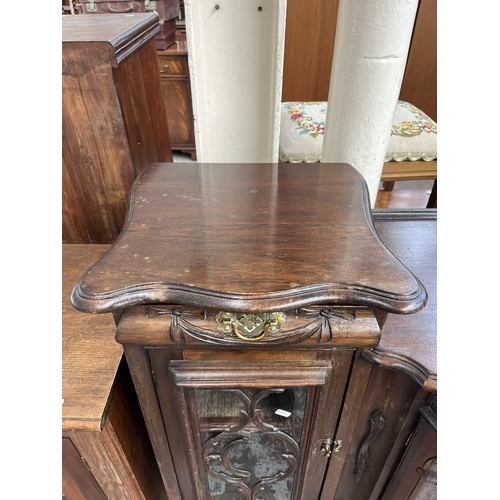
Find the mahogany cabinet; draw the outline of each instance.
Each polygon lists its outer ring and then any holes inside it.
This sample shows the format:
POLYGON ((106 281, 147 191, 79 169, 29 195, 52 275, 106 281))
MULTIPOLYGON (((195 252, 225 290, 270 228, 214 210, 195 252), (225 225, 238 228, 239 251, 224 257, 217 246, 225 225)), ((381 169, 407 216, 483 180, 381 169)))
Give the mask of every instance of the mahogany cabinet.
POLYGON ((167 119, 159 79, 154 38, 159 30, 158 16, 154 13, 142 14, 91 15, 62 16, 62 211, 63 243, 113 243, 123 227, 126 210, 126 199, 136 175, 152 162, 172 160, 167 119))
POLYGON ((384 212, 372 218, 365 181, 351 166, 343 164, 311 164, 307 169, 295 164, 154 164, 142 173, 130 196, 127 224, 118 241, 75 285, 70 300, 82 312, 113 313, 117 326, 116 339, 123 347, 169 499, 368 500, 409 497, 426 479, 419 481, 435 460, 435 438, 420 418, 435 411, 428 397, 438 389, 434 360, 435 332, 419 330, 412 321, 430 306, 429 325, 435 312, 435 232, 435 218, 424 212, 417 217, 384 212), (426 233, 427 255, 408 252, 413 238, 426 233), (433 295, 411 271, 412 265, 424 271, 433 295), (408 222, 406 238, 397 231, 408 222))
POLYGON ((188 60, 187 41, 178 41, 166 50, 157 52, 158 64, 160 76, 161 88, 169 126, 171 149, 190 153, 192 159, 196 160, 193 111, 188 60))
POLYGON ((160 30, 157 34, 155 40, 157 50, 164 50, 174 43, 175 39, 176 23, 176 19, 180 14, 179 0, 135 0, 131 1, 123 0, 117 0, 110 2, 106 0, 81 0, 82 14, 125 14, 147 12, 156 12, 159 16, 159 22, 160 30))

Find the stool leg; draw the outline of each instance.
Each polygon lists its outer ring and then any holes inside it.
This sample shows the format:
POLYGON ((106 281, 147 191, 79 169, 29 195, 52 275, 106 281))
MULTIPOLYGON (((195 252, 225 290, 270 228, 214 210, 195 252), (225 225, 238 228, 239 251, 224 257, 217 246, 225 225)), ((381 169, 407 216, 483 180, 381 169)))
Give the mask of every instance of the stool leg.
POLYGON ((437 179, 435 179, 434 182, 432 189, 426 208, 437 208, 437 179))

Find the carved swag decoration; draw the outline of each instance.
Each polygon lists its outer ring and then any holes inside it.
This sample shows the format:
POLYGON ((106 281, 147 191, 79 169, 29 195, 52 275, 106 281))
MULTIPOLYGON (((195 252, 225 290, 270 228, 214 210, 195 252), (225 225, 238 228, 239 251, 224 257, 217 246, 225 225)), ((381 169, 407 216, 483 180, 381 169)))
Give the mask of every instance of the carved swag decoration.
POLYGON ((296 471, 300 452, 297 442, 291 437, 262 419, 262 410, 257 407, 258 403, 270 394, 282 393, 285 389, 272 388, 259 391, 251 399, 240 390, 236 389, 225 389, 221 391, 230 393, 244 403, 244 409, 240 410, 239 421, 216 436, 207 440, 202 449, 202 456, 205 467, 207 473, 214 478, 236 486, 243 494, 245 500, 259 500, 258 494, 267 486, 287 479, 296 471), (280 454, 288 466, 286 470, 278 472, 272 476, 264 477, 252 487, 247 484, 251 478, 251 472, 235 467, 228 459, 232 449, 242 443, 250 443, 250 427, 254 433, 256 425, 258 432, 264 433, 271 438, 283 442, 288 452, 280 454), (229 473, 222 471, 217 472, 214 468, 222 465, 229 473), (222 445, 221 452, 213 452, 222 445))
MULTIPOLYGON (((258 342, 261 343, 291 345, 300 343, 316 335, 316 343, 329 343, 333 338, 331 322, 339 325, 356 321, 356 311, 352 309, 313 309, 301 308, 295 310, 295 318, 309 320, 305 325, 291 330, 279 332, 276 336, 269 335, 258 342)), ((222 342, 229 344, 239 344, 243 342, 232 333, 216 329, 217 325, 213 325, 214 329, 207 329, 196 325, 189 321, 193 319, 207 321, 208 313, 206 309, 202 309, 178 307, 167 308, 159 307, 147 307, 145 311, 145 319, 152 319, 167 315, 171 316, 171 321, 169 329, 169 337, 172 343, 181 344, 186 344, 186 337, 190 337, 195 340, 206 343, 218 344, 222 342)))

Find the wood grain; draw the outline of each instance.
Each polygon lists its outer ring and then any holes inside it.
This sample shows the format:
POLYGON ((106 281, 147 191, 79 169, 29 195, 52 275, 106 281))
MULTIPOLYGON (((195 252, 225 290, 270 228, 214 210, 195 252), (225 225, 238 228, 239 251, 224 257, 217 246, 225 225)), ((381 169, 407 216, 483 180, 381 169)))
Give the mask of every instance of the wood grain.
POLYGON ((418 211, 414 216, 407 214, 407 220, 375 220, 375 226, 378 233, 387 246, 404 264, 408 266, 423 283, 428 293, 428 302, 426 307, 414 315, 409 316, 389 315, 383 329, 379 346, 364 354, 374 362, 387 366, 398 367, 405 371, 428 390, 437 391, 437 213, 433 211, 434 219, 419 220, 418 211))
POLYGON ((156 164, 144 171, 133 189, 126 228, 110 252, 74 286, 72 305, 83 311, 103 312, 147 302, 188 304, 212 309, 249 312, 284 310, 315 304, 355 305, 381 309, 396 313, 413 313, 425 305, 426 293, 420 282, 385 248, 372 228, 366 183, 351 166, 343 164, 313 164, 306 169, 296 164, 156 164))
POLYGON ((62 438, 62 494, 69 500, 87 500, 91 498, 94 500, 107 500, 101 489, 82 459, 79 452, 69 438, 62 438))
POLYGON ((422 180, 437 179, 437 160, 432 161, 403 161, 399 162, 393 161, 384 163, 384 167, 382 172, 381 181, 417 180, 422 180))
POLYGON ((339 0, 309 0, 305 2, 301 0, 288 0, 287 5, 282 101, 327 101, 328 97, 336 28, 337 15, 339 0))
POLYGON ((420 0, 407 62, 399 99, 409 102, 420 109, 432 119, 437 122, 437 0, 420 0))
POLYGON ((159 81, 154 44, 154 30, 158 28, 157 14, 138 14, 130 17, 119 15, 63 16, 62 71, 63 191, 63 243, 111 243, 116 240, 123 226, 126 213, 126 199, 136 175, 148 164, 157 161, 172 161, 168 130, 159 81))
POLYGON ((102 441, 107 450, 109 455, 121 477, 126 488, 133 498, 143 498, 147 500, 168 500, 156 462, 153 450, 128 367, 123 359, 116 378, 113 390, 113 398, 109 408, 105 425, 101 434, 102 441))
POLYGON ((159 346, 188 349, 205 347, 215 349, 227 348, 242 349, 264 349, 295 346, 304 349, 334 349, 340 347, 348 348, 377 346, 380 338, 380 331, 374 312, 369 310, 333 309, 317 307, 287 311, 285 315, 285 322, 280 330, 273 332, 268 332, 266 336, 257 342, 250 342, 239 339, 232 330, 226 332, 219 327, 216 319, 217 311, 211 311, 174 305, 166 306, 139 306, 128 308, 123 314, 117 333, 117 341, 123 344, 131 343, 147 346, 159 346))
MULTIPOLYGON (((356 423, 349 440, 350 444, 347 450, 342 472, 337 486, 328 493, 324 498, 356 498, 356 500, 368 500, 375 485, 404 425, 405 419, 418 390, 418 385, 403 373, 378 367, 373 367, 358 411, 355 407, 347 407, 341 416, 340 429, 345 418, 348 423, 353 419, 356 423), (381 408, 385 422, 384 430, 377 438, 376 442, 370 448, 369 464, 361 477, 356 482, 356 458, 365 437, 370 429, 370 422, 373 412, 381 408)), ((351 391, 351 383, 355 386, 363 381, 352 379, 348 391, 351 391)), ((338 431, 336 438, 343 440, 343 435, 338 431)))
MULTIPOLYGON (((422 488, 433 461, 437 461, 437 439, 436 430, 427 422, 422 418, 417 427, 409 444, 405 455, 387 489, 381 499, 384 500, 410 500, 413 498, 419 498, 418 491, 422 488)), ((422 496, 422 498, 437 498, 437 492, 434 485, 434 496, 422 496)))
POLYGON ((157 52, 162 92, 169 125, 171 146, 173 150, 194 151, 195 147, 194 127, 188 58, 187 45, 186 41, 179 41, 164 51, 157 52))
POLYGON ((90 430, 101 431, 111 390, 124 349, 114 340, 115 326, 112 315, 91 315, 81 314, 72 307, 69 300, 72 287, 82 271, 91 266, 109 249, 109 245, 62 245, 63 270, 62 274, 62 395, 64 402, 62 409, 62 431, 79 430, 90 430))
POLYGON ((173 162, 168 123, 162 95, 156 58, 156 51, 153 44, 149 43, 140 48, 122 64, 116 68, 115 73, 117 93, 119 97, 131 155, 133 160, 136 175, 140 174, 149 164, 156 162, 173 162))
POLYGON ((126 198, 135 178, 134 167, 129 147, 111 66, 107 47, 66 43, 63 47, 63 101, 62 105, 63 155, 63 243, 110 243, 115 240, 123 226, 126 212, 126 198))
POLYGON ((139 401, 158 466, 163 482, 169 500, 183 500, 180 491, 168 440, 166 435, 155 387, 151 375, 151 370, 148 358, 144 348, 133 345, 125 345, 124 350, 129 368, 139 401))

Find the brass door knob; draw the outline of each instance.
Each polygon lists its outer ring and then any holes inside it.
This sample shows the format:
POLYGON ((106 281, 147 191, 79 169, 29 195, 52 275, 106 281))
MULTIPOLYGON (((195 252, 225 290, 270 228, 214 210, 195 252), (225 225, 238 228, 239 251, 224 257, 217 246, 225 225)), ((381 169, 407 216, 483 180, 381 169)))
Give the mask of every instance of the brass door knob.
POLYGON ((326 458, 330 457, 330 456, 332 452, 332 447, 331 449, 332 440, 330 439, 324 440, 321 446, 321 451, 324 457, 326 458))
POLYGON ((160 69, 160 73, 164 73, 169 69, 169 65, 167 64, 166 63, 161 71, 160 69))
POLYGON ((330 457, 332 452, 335 453, 339 452, 342 446, 342 442, 341 440, 337 440, 333 441, 333 449, 332 446, 332 439, 328 439, 324 441, 323 442, 321 446, 321 451, 324 457, 326 458, 330 457))

